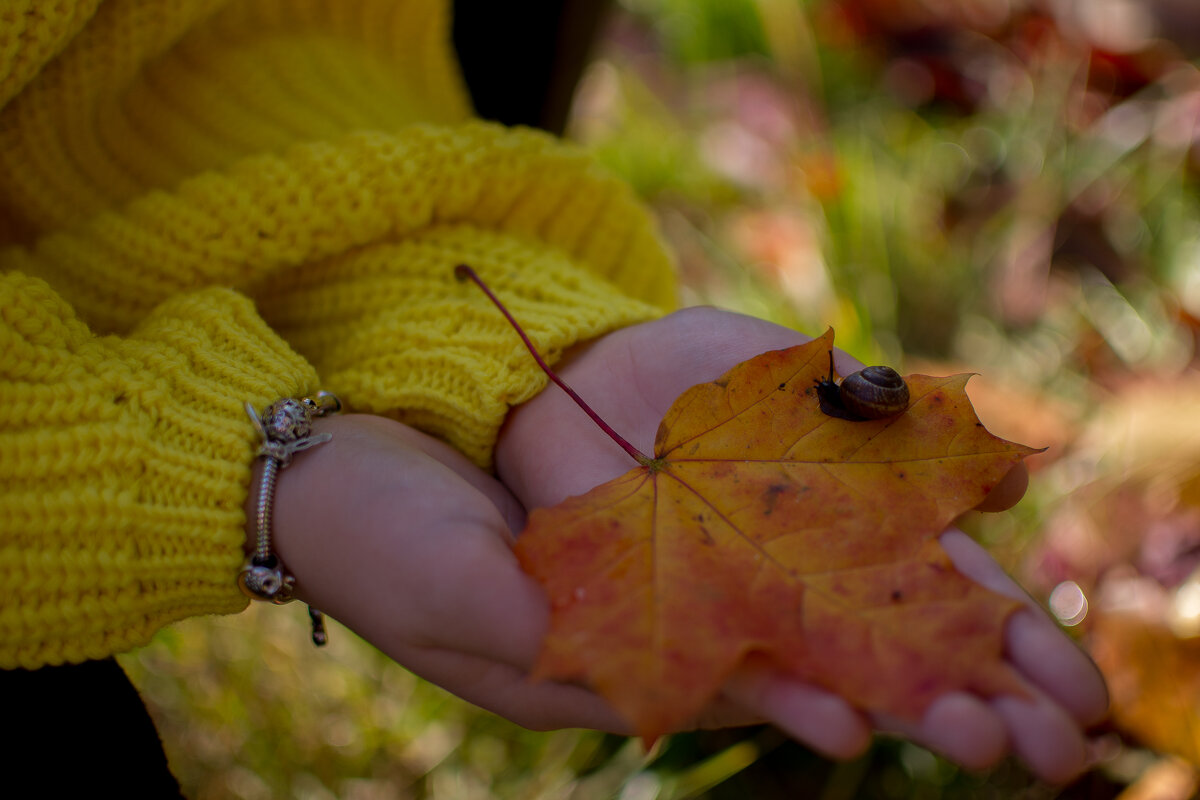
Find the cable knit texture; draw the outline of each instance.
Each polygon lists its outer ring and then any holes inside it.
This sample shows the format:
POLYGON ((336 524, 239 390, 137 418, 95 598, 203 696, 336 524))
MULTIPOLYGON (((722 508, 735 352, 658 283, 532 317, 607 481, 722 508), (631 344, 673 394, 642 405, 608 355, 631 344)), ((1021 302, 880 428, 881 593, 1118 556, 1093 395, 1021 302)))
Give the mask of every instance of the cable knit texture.
POLYGON ((540 133, 474 122, 449 45, 447 4, 430 0, 111 0, 104 2, 17 3, 0 11, 0 223, 0 436, 0 667, 31 666, 103 656, 139 643, 172 619, 245 607, 233 580, 242 556, 245 503, 255 436, 242 407, 327 387, 352 409, 390 415, 444 438, 486 468, 497 431, 509 408, 538 392, 546 383, 516 336, 476 288, 453 280, 454 265, 469 262, 495 288, 548 357, 581 340, 658 315, 674 302, 673 274, 648 217, 628 190, 578 151, 540 133))

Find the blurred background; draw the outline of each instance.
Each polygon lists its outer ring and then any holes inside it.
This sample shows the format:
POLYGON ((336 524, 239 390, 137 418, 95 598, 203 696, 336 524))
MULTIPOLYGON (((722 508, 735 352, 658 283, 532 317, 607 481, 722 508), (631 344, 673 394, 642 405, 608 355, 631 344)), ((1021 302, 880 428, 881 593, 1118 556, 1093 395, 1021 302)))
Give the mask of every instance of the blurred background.
POLYGON ((254 608, 239 617, 193 620, 162 632, 152 645, 120 659, 151 706, 175 772, 190 798, 529 798, 656 800, 687 798, 1101 798, 1185 800, 1200 788, 1200 284, 1200 3, 1177 0, 623 0, 613 6, 569 112, 568 133, 631 183, 654 209, 679 261, 687 303, 711 303, 771 319, 813 334, 833 325, 840 345, 867 363, 891 363, 905 372, 978 372, 968 388, 979 415, 993 433, 1048 450, 1031 460, 1031 490, 1016 510, 963 521, 1093 655, 1111 683, 1113 714, 1095 735, 1092 770, 1068 788, 1042 785, 1012 762, 985 773, 968 773, 911 744, 882 739, 854 763, 830 764, 767 728, 675 736, 646 754, 636 742, 590 732, 530 733, 479 711, 412 677, 337 625, 322 652, 309 646, 303 608, 254 608))

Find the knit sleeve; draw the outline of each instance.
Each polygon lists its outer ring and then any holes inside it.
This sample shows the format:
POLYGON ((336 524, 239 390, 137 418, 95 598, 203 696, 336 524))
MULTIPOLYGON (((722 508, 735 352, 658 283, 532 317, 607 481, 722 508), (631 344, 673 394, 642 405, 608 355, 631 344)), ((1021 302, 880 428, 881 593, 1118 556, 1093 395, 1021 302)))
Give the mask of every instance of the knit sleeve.
POLYGON ((298 142, 330 139, 357 130, 391 130, 415 122, 454 123, 470 119, 470 104, 450 44, 450 2, 442 0, 107 0, 19 0, 11 11, 5 1, 0 9, 0 101, 0 177, 0 243, 27 243, 52 230, 68 227, 155 189, 168 189, 203 171, 225 168, 252 154, 280 152, 298 142))
POLYGON ((0 537, 0 668, 32 667, 105 656, 145 642, 163 624, 195 614, 235 612, 246 604, 234 581, 243 556, 245 502, 256 436, 242 406, 247 400, 258 406, 315 389, 314 370, 265 325, 247 298, 227 289, 211 289, 180 295, 154 309, 126 337, 95 336, 45 282, 15 272, 0 275, 0 406, 0 537))
POLYGON ((73 2, 48 3, 43 0, 6 0, 0 11, 0 106, 2 106, 28 83, 46 63, 59 53, 92 16, 100 0, 77 0, 73 2))
POLYGON ((469 100, 450 45, 449 0, 252 0, 108 0, 67 2, 79 21, 50 22, 31 12, 22 19, 32 33, 59 37, 27 56, 41 68, 13 66, 11 80, 22 87, 0 110, 0 269, 44 278, 93 332, 124 335, 169 298, 205 287, 230 287, 252 299, 262 316, 352 409, 390 415, 444 438, 486 468, 497 431, 510 407, 533 396, 546 382, 514 334, 475 288, 454 282, 454 265, 469 262, 495 288, 549 359, 574 343, 662 313, 675 302, 672 268, 649 217, 628 188, 600 171, 584 152, 539 133, 471 122, 469 100))
POLYGON ((32 247, 0 251, 0 267, 45 277, 92 327, 104 331, 123 331, 183 286, 231 285, 251 297, 268 323, 318 370, 325 388, 337 392, 351 410, 389 415, 445 439, 485 468, 490 464, 492 443, 510 407, 531 398, 546 380, 503 318, 475 287, 454 280, 455 265, 468 262, 493 286, 550 361, 571 344, 662 314, 674 301, 674 274, 651 217, 626 185, 602 171, 585 152, 537 132, 473 122, 455 126, 413 125, 394 132, 360 132, 333 141, 299 144, 281 155, 261 155, 187 181, 174 192, 153 192, 115 211, 99 214, 77 228, 45 237, 32 247))
POLYGON ((232 580, 242 559, 243 517, 255 436, 242 407, 316 390, 316 375, 353 410, 389 415, 443 438, 485 468, 508 410, 536 394, 547 382, 513 331, 475 287, 454 280, 455 265, 471 264, 506 302, 549 361, 574 343, 662 314, 675 301, 672 268, 649 215, 626 186, 604 173, 581 151, 539 133, 474 122, 450 45, 447 0, 254 0, 67 0, 52 4, 22 2, 0 19, 0 404, 0 667, 31 666, 107 655, 142 642, 159 626, 188 615, 236 611, 244 604, 232 580))

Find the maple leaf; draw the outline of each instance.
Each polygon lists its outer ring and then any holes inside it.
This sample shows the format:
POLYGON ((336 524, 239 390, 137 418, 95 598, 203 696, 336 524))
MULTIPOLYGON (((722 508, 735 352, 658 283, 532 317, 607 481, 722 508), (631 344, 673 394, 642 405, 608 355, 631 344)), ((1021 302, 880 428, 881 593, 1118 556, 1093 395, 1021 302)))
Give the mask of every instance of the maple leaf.
POLYGON ((675 401, 657 431, 655 456, 616 479, 549 509, 533 510, 515 548, 522 567, 545 587, 551 601, 551 621, 533 677, 583 682, 604 696, 648 740, 693 720, 742 661, 754 653, 789 675, 840 695, 864 710, 917 719, 932 700, 948 691, 965 690, 984 696, 1023 692, 1020 680, 1003 658, 1003 626, 1020 602, 991 592, 958 573, 936 539, 952 520, 981 501, 1012 466, 1036 450, 999 439, 983 429, 964 392, 967 374, 949 377, 908 376, 912 405, 901 415, 884 420, 845 421, 820 412, 815 383, 826 374, 833 330, 805 345, 766 353, 742 363, 714 381, 692 387, 675 401))

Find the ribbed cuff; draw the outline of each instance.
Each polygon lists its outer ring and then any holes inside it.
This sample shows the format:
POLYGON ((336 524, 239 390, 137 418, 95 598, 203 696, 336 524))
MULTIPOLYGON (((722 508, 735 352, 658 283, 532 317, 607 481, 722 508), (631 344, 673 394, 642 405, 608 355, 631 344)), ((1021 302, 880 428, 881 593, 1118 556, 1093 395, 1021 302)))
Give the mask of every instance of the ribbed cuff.
POLYGON ((246 604, 234 581, 243 557, 245 502, 256 437, 242 405, 248 400, 258 408, 278 398, 312 391, 317 383, 312 368, 267 328, 246 298, 229 290, 214 289, 183 296, 160 307, 127 339, 93 338, 39 282, 10 275, 7 288, 23 280, 33 291, 22 297, 20 321, 4 326, 8 346, 0 373, 5 406, 27 409, 19 424, 0 422, 5 454, 0 476, 6 487, 0 495, 0 573, 5 575, 0 613, 0 668, 29 667, 103 657, 142 643, 166 623, 196 614, 237 612, 246 604))

